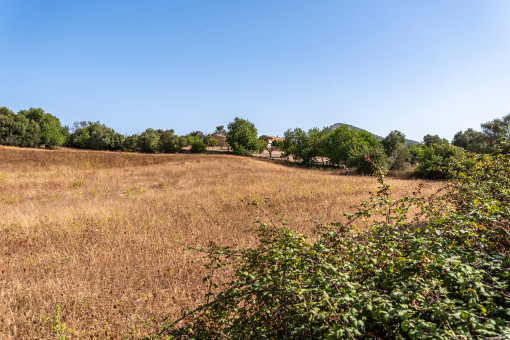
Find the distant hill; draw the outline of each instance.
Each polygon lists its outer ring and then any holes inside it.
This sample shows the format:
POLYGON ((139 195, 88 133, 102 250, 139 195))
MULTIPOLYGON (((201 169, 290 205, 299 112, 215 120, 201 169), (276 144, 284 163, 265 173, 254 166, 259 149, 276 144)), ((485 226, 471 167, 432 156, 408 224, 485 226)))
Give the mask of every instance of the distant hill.
MULTIPOLYGON (((341 123, 335 123, 328 128, 332 130, 334 129, 342 126, 346 126, 351 129, 356 131, 365 130, 352 125, 341 123)), ((407 139, 406 140, 407 144, 418 144, 418 142, 413 140, 407 139)), ((381 140, 385 137, 382 137, 368 131, 372 135, 379 140, 381 140)))

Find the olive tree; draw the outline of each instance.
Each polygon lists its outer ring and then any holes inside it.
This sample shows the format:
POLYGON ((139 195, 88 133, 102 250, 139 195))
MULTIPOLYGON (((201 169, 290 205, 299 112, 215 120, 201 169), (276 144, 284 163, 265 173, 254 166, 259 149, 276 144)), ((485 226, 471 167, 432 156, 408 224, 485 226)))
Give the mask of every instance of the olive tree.
POLYGON ((226 138, 226 142, 231 146, 234 153, 240 155, 250 155, 255 152, 260 153, 264 150, 264 143, 257 138, 257 130, 254 124, 247 120, 240 118, 236 117, 233 122, 228 124, 228 130, 226 138))

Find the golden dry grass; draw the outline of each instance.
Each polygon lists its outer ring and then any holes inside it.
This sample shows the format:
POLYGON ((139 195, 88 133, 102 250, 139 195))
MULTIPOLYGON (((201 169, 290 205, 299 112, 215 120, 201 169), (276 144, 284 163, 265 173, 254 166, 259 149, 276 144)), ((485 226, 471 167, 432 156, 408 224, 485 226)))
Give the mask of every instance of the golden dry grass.
MULTIPOLYGON (((201 279, 204 275, 202 255, 185 249, 187 244, 206 245, 210 243, 247 247, 254 243, 254 238, 248 230, 261 213, 257 207, 243 203, 242 199, 248 195, 263 202, 267 197, 297 231, 310 234, 314 227, 304 212, 328 222, 339 221, 352 204, 365 198, 377 185, 375 178, 345 175, 337 171, 306 170, 248 158, 225 155, 147 155, 62 149, 54 151, 0 147, 0 339, 58 338, 59 334, 82 338, 130 338, 151 333, 151 326, 144 322, 154 317, 169 315, 174 318, 184 308, 192 307, 200 301, 206 288, 201 279), (58 323, 56 314, 59 307, 58 323)), ((390 179, 397 196, 416 187, 417 181, 390 179)), ((431 193, 439 187, 438 183, 425 183, 425 193, 431 193)))

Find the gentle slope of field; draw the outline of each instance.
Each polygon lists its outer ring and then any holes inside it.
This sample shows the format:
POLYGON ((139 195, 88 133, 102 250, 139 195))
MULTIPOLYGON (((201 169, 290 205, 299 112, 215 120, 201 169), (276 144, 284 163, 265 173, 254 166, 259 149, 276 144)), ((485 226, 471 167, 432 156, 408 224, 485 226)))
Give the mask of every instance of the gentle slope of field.
MULTIPOLYGON (((304 170, 248 158, 225 155, 148 155, 68 150, 62 149, 54 151, 0 147, 0 338, 47 338, 61 332, 88 337, 109 338, 140 336, 149 333, 152 327, 144 322, 155 316, 177 316, 181 309, 197 305, 205 289, 201 278, 205 275, 201 254, 185 249, 188 244, 206 245, 210 243, 247 247, 255 241, 248 230, 262 214, 258 207, 242 202, 247 195, 261 202, 260 206, 271 212, 280 212, 296 230, 312 235, 314 225, 306 214, 319 218, 326 223, 342 220, 342 213, 364 198, 378 186, 374 177, 349 176, 337 171, 304 170)), ((397 196, 416 188, 418 181, 389 179, 397 196)), ((440 185, 436 183, 425 183, 425 193, 433 193, 440 185)))

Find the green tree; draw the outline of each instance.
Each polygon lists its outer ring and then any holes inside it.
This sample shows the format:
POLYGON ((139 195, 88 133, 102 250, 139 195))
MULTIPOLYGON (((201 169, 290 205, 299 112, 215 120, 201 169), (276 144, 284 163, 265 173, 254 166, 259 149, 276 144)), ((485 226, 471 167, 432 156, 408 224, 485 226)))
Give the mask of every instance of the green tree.
POLYGON ((99 122, 87 122, 83 121, 79 123, 77 121, 74 125, 74 130, 69 139, 70 146, 83 149, 100 150, 110 150, 112 151, 121 149, 125 139, 125 137, 120 134, 115 132, 114 130, 99 122))
POLYGON ((29 118, 22 114, 14 114, 12 111, 5 107, 0 107, 0 144, 25 147, 37 147, 41 145, 41 141, 42 135, 39 123, 29 118))
POLYGON ((391 132, 385 138, 381 140, 381 142, 385 149, 387 156, 391 156, 396 149, 397 149, 399 145, 404 144, 405 146, 406 142, 405 134, 397 130, 395 130, 391 132))
POLYGON ((347 161, 349 157, 351 148, 353 147, 356 136, 356 131, 351 129, 347 125, 343 125, 339 127, 334 129, 328 134, 324 137, 323 142, 323 147, 325 154, 329 159, 332 164, 337 165, 342 165, 346 166, 347 161))
POLYGON ((491 146, 491 150, 497 150, 493 147, 499 144, 506 143, 501 148, 500 152, 510 152, 510 113, 500 119, 499 118, 483 124, 481 125, 483 133, 485 134, 491 146))
POLYGON ((141 152, 148 153, 156 153, 158 150, 160 135, 154 130, 150 128, 147 128, 138 138, 138 148, 141 152))
POLYGON ((452 177, 454 173, 454 164, 465 157, 465 153, 461 148, 447 144, 431 144, 431 145, 423 147, 420 155, 418 171, 419 176, 428 179, 447 179, 452 177))
POLYGON ((223 125, 218 125, 220 126, 216 126, 216 128, 214 132, 214 134, 225 135, 227 134, 227 132, 224 127, 223 125))
POLYGON ((62 127, 58 118, 50 114, 39 108, 31 108, 28 110, 23 110, 18 113, 18 115, 22 115, 35 122, 39 124, 41 133, 41 144, 45 145, 46 147, 51 148, 55 146, 63 145, 66 141, 66 137, 63 132, 62 127))
POLYGON ((330 162, 335 165, 342 165, 355 168, 362 173, 372 173, 377 165, 386 167, 387 163, 387 158, 385 154, 384 149, 380 141, 367 131, 350 129, 348 126, 344 125, 330 131, 328 134, 323 135, 322 142, 325 156, 329 158, 330 162))
POLYGON ((305 131, 300 128, 296 128, 293 130, 288 129, 284 134, 285 139, 282 144, 281 148, 285 156, 292 156, 294 160, 299 161, 306 165, 311 165, 315 163, 318 157, 325 157, 324 144, 323 140, 330 131, 327 129, 323 129, 313 128, 307 131, 305 131))
POLYGON ((388 163, 389 169, 394 170, 406 170, 411 166, 413 157, 410 146, 406 144, 398 144, 391 154, 388 159, 388 163))
POLYGON ((456 146, 461 147, 466 150, 470 152, 478 153, 482 154, 486 153, 490 153, 492 149, 491 146, 490 139, 487 135, 482 132, 476 131, 470 128, 464 132, 460 131, 456 133, 453 139, 452 144, 456 146))
POLYGON ((386 154, 389 158, 389 165, 390 169, 395 170, 404 170, 410 166, 412 156, 410 151, 407 145, 407 141, 404 134, 400 131, 394 130, 387 135, 381 142, 384 147, 386 154))
POLYGON ((121 146, 122 150, 127 151, 135 152, 140 151, 138 141, 139 135, 135 134, 129 136, 126 136, 121 146))
POLYGON ((191 134, 189 134, 185 136, 186 140, 186 144, 187 146, 191 146, 193 143, 194 142, 198 140, 203 140, 198 135, 189 133, 191 134))
POLYGON ((174 153, 180 151, 186 144, 186 139, 175 135, 173 130, 165 130, 161 135, 159 139, 159 144, 158 148, 160 152, 167 153, 174 153))
POLYGON ((364 130, 354 132, 355 137, 350 148, 348 157, 346 163, 347 166, 356 168, 358 172, 365 174, 374 174, 379 167, 384 169, 387 168, 387 160, 388 160, 383 147, 379 140, 370 133, 364 130))
POLYGON ((423 137, 423 142, 425 145, 426 146, 430 146, 434 144, 441 145, 449 145, 449 144, 448 140, 445 139, 440 137, 437 135, 432 135, 428 134, 423 137))
POLYGON ((233 122, 228 124, 228 132, 226 137, 226 141, 230 146, 235 154, 248 156, 255 152, 261 153, 264 149, 265 146, 263 144, 257 137, 257 130, 254 124, 247 120, 236 117, 233 122))

